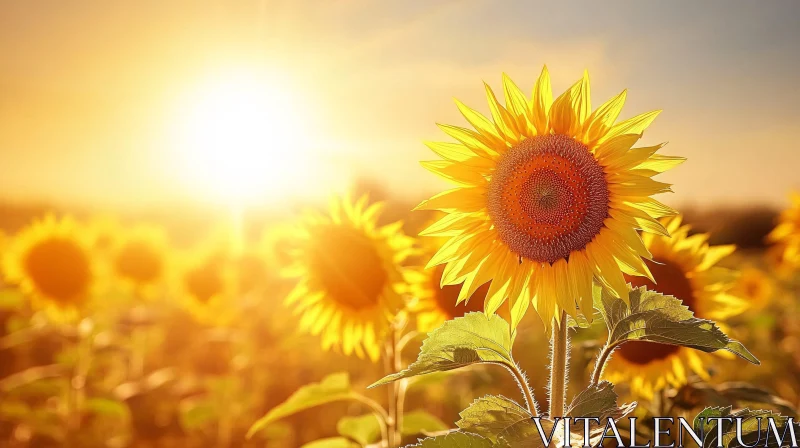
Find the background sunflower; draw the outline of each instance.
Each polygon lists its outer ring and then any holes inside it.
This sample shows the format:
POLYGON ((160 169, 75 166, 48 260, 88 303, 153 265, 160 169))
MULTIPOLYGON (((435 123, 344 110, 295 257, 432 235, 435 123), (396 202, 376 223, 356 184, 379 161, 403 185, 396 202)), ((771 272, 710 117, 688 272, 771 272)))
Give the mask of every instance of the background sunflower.
POLYGON ((7 282, 18 285, 23 292, 29 295, 34 309, 45 310, 50 317, 60 320, 73 320, 97 292, 96 263, 90 252, 91 238, 88 229, 70 217, 57 218, 52 214, 35 221, 18 232, 5 250, 3 264, 5 277, 7 282))
POLYGON ((402 308, 406 269, 401 265, 413 250, 413 239, 402 233, 401 222, 379 226, 378 219, 383 204, 379 203, 369 204, 366 195, 353 202, 348 197, 331 199, 328 214, 308 212, 296 230, 297 247, 292 250, 292 263, 287 269, 287 276, 298 279, 297 285, 287 297, 286 304, 294 308, 294 312, 302 315, 299 325, 301 330, 321 336, 323 349, 340 348, 348 355, 354 353, 360 357, 366 356, 375 361, 379 359, 382 339, 393 315, 402 308))
POLYGON ((797 269, 800 265, 800 193, 794 192, 791 196, 791 206, 785 210, 780 214, 778 224, 768 236, 768 240, 774 244, 777 252, 774 256, 784 268, 797 269))
POLYGON ((121 229, 113 245, 110 262, 115 276, 126 286, 132 288, 141 298, 151 298, 156 295, 167 273, 168 253, 169 244, 166 234, 162 228, 151 225, 140 224, 129 228, 121 229))
MULTIPOLYGON (((648 235, 643 236, 646 247, 652 254, 652 260, 646 261, 653 279, 631 276, 625 278, 635 287, 645 286, 650 290, 673 296, 681 300, 698 318, 709 319, 719 322, 742 313, 750 306, 747 300, 736 295, 733 290, 739 274, 735 271, 718 266, 718 262, 736 250, 734 245, 712 246, 708 244, 708 234, 690 234, 691 227, 682 224, 682 216, 677 216, 661 220, 671 237, 648 235)), ((632 393, 648 398, 668 385, 679 386, 686 383, 689 374, 693 372, 706 380, 710 377, 703 361, 704 355, 685 347, 648 342, 632 341, 621 345, 614 353, 603 374, 604 379, 621 384, 629 384, 632 393)))

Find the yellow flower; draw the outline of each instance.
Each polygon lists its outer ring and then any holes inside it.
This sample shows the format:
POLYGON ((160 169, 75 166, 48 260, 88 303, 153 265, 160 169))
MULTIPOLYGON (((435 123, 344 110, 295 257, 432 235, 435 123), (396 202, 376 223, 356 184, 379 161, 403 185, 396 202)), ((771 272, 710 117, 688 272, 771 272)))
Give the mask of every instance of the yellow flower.
POLYGON ((302 331, 321 336, 323 349, 342 349, 347 356, 353 353, 360 357, 367 356, 375 362, 380 356, 381 338, 393 314, 402 306, 406 271, 400 266, 413 250, 413 239, 403 234, 400 222, 380 227, 377 223, 382 203, 368 204, 364 196, 354 203, 347 198, 331 200, 329 215, 312 212, 306 214, 302 223, 296 227, 297 247, 291 251, 292 263, 286 271, 287 275, 299 281, 286 300, 287 305, 292 306, 296 314, 302 314, 299 326, 302 331))
MULTIPOLYGON (((446 321, 462 316, 469 312, 482 312, 484 300, 490 284, 485 284, 476 290, 474 294, 464 302, 457 301, 462 285, 449 285, 441 286, 441 282, 444 266, 436 266, 431 268, 411 271, 410 275, 414 278, 414 287, 411 292, 413 297, 409 304, 409 310, 416 315, 416 322, 418 331, 427 333, 437 328, 446 321)), ((447 239, 441 238, 427 238, 424 245, 422 258, 429 259, 447 239)))
POLYGON ((238 315, 239 306, 234 266, 230 263, 227 254, 215 244, 203 244, 189 253, 183 255, 179 261, 176 273, 177 277, 173 281, 177 294, 183 305, 195 318, 199 322, 207 325, 224 327, 232 324, 238 315))
POLYGON ((4 271, 7 282, 19 285, 22 291, 29 295, 34 309, 44 310, 51 318, 62 320, 73 320, 96 292, 97 283, 95 266, 89 252, 91 241, 89 232, 70 217, 58 219, 51 214, 42 219, 35 221, 20 231, 9 243, 4 255, 4 271))
POLYGON ((280 269, 286 268, 291 262, 291 258, 290 253, 296 244, 294 240, 294 231, 291 224, 282 222, 268 226, 264 231, 259 244, 263 250, 266 258, 266 262, 271 268, 280 269))
POLYGON ((167 253, 167 237, 162 229, 151 225, 140 225, 135 227, 121 231, 117 237, 112 250, 112 265, 115 275, 127 285, 134 289, 144 297, 151 297, 157 292, 157 288, 166 275, 167 253))
POLYGON ((782 268, 797 269, 800 265, 800 192, 796 192, 791 195, 792 205, 781 213, 779 217, 779 223, 767 237, 768 241, 774 244, 778 247, 779 254, 773 254, 773 258, 779 259, 782 268))
POLYGON ((469 312, 482 312, 484 300, 490 284, 485 284, 476 290, 472 297, 463 302, 457 302, 458 297, 461 290, 461 285, 440 285, 442 274, 444 270, 444 266, 438 266, 421 272, 420 282, 422 286, 417 293, 414 302, 410 305, 409 310, 416 313, 417 327, 420 332, 427 333, 437 328, 446 321, 462 316, 469 312))
POLYGON ((732 294, 747 300, 750 305, 751 310, 761 310, 767 306, 771 300, 775 291, 775 287, 772 281, 766 273, 759 269, 751 266, 742 269, 739 277, 735 285, 731 291, 732 294))
POLYGON ((122 231, 122 226, 119 221, 115 216, 107 214, 103 214, 92 217, 88 223, 89 232, 91 236, 91 243, 92 249, 96 252, 104 255, 112 251, 117 244, 122 231))
MULTIPOLYGON (((735 295, 732 290, 736 284, 737 272, 717 266, 718 261, 735 251, 734 245, 708 246, 708 234, 696 234, 689 236, 690 226, 681 224, 681 216, 661 220, 673 237, 645 235, 644 241, 653 258, 647 263, 655 282, 646 278, 633 276, 625 278, 635 287, 645 286, 649 289, 678 298, 699 318, 719 321, 740 314, 748 308, 748 301, 735 295)), ((629 384, 633 393, 648 398, 668 385, 679 386, 685 383, 690 370, 704 378, 708 377, 700 354, 693 349, 672 345, 636 341, 623 344, 615 351, 604 372, 604 378, 614 383, 621 382, 629 384)))
POLYGON ((425 143, 444 160, 422 162, 427 169, 458 185, 420 204, 419 209, 444 211, 447 215, 420 234, 450 238, 430 261, 429 266, 445 264, 442 285, 464 283, 457 300, 469 298, 479 287, 492 279, 484 306, 486 313, 493 314, 508 297, 511 301, 512 323, 515 327, 532 302, 548 329, 553 318, 559 318, 562 310, 575 316, 577 302, 591 319, 591 289, 592 277, 625 301, 629 293, 622 274, 650 275, 642 259, 650 257, 636 229, 667 235, 657 218, 676 213, 650 196, 670 190, 669 185, 651 178, 683 162, 683 158, 654 155, 663 145, 632 148, 659 112, 649 112, 615 124, 626 97, 625 90, 592 112, 587 74, 553 102, 548 71, 544 69, 529 100, 506 75, 503 80, 505 108, 486 85, 491 120, 457 101, 457 106, 476 131, 443 124, 440 128, 459 143, 425 143))

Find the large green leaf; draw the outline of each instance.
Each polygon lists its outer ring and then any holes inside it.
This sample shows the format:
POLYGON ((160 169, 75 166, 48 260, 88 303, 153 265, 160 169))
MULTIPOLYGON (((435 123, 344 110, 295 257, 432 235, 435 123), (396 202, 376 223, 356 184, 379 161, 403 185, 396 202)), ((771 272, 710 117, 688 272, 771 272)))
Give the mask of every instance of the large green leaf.
POLYGON ((263 417, 253 424, 247 434, 248 439, 271 423, 288 416, 307 409, 331 402, 352 399, 357 395, 351 390, 348 373, 341 372, 332 374, 324 378, 321 382, 308 385, 299 389, 284 402, 271 410, 263 417))
POLYGON ((719 350, 727 350, 754 364, 761 364, 741 343, 728 337, 712 321, 695 318, 693 313, 676 298, 653 291, 648 291, 645 287, 633 288, 629 295, 630 305, 613 296, 606 289, 595 285, 594 290, 595 305, 601 312, 607 325, 609 333, 608 344, 612 347, 628 341, 646 341, 683 346, 707 352, 713 352, 719 350))
POLYGON ((414 445, 409 445, 405 448, 492 448, 493 444, 490 440, 475 434, 457 431, 455 431, 444 435, 423 439, 414 445))
MULTIPOLYGON (((583 390, 574 397, 566 412, 567 416, 573 418, 598 418, 601 423, 590 430, 589 439, 593 447, 601 441, 605 428, 605 423, 609 418, 616 421, 633 412, 636 406, 635 402, 618 406, 617 401, 618 397, 614 390, 614 385, 605 380, 583 390)), ((573 431, 571 435, 572 446, 580 446, 584 444, 585 435, 582 431, 573 431)))
POLYGON ((467 408, 460 413, 461 419, 455 423, 462 430, 478 434, 495 442, 500 434, 520 422, 526 422, 532 425, 531 419, 532 415, 524 408, 514 401, 502 396, 489 395, 477 399, 467 408))
POLYGON ((423 410, 416 410, 404 414, 402 432, 403 435, 411 435, 440 432, 448 430, 450 427, 437 417, 423 410))
POLYGON ((302 445, 301 448, 361 448, 361 445, 350 440, 344 437, 334 437, 330 438, 321 439, 302 445))
MULTIPOLYGON (((728 417, 736 419, 742 418, 742 442, 748 445, 753 445, 757 442, 758 447, 779 448, 773 433, 769 432, 769 444, 766 443, 769 429, 767 418, 773 419, 778 430, 782 435, 788 422, 788 418, 768 410, 751 410, 746 408, 734 412, 730 406, 724 407, 710 407, 703 410, 695 417, 693 426, 698 435, 702 433, 703 448, 713 448, 719 446, 726 447, 741 447, 736 437, 737 430, 735 421, 721 421, 718 429, 718 420, 709 421, 708 418, 728 417), (721 427, 722 441, 718 440, 721 427)), ((800 429, 795 422, 794 434, 800 434, 800 429)), ((790 432, 786 430, 786 435, 790 439, 790 432)))
MULTIPOLYGON (((521 420, 507 428, 498 436, 498 442, 496 446, 499 448, 516 448, 520 447, 533 448, 545 448, 545 442, 536 425, 531 419, 527 420, 521 420)), ((545 437, 550 437, 551 433, 553 438, 551 441, 554 446, 560 446, 559 439, 564 439, 559 430, 554 430, 555 423, 549 419, 541 418, 539 421, 545 437)))
POLYGON ((373 414, 368 414, 356 417, 342 417, 337 424, 337 431, 342 435, 358 442, 362 445, 366 445, 378 441, 381 436, 381 429, 379 419, 373 414))
POLYGON ((635 409, 636 403, 627 404, 620 407, 616 405, 618 397, 614 390, 614 385, 606 381, 602 381, 583 390, 574 397, 566 412, 567 416, 574 417, 595 417, 599 418, 601 422, 611 418, 618 420, 631 412, 635 409))
POLYGON ((436 372, 452 370, 482 362, 497 363, 510 366, 514 364, 511 354, 512 338, 509 324, 498 315, 487 316, 483 313, 473 312, 459 318, 445 322, 442 326, 431 332, 423 343, 421 350, 416 361, 403 371, 387 376, 370 386, 370 388, 387 384, 400 379, 436 372))

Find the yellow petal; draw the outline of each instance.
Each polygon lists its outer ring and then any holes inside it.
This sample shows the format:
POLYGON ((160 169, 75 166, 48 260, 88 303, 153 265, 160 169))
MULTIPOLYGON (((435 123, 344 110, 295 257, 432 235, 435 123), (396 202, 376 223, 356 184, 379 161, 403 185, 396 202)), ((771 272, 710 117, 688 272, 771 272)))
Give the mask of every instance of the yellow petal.
POLYGON ((536 82, 534 87, 531 105, 531 114, 533 123, 539 136, 549 133, 548 119, 553 101, 551 85, 549 74, 546 66, 544 66, 540 76, 536 82))
POLYGON ((620 113, 626 100, 627 90, 623 90, 620 94, 612 98, 602 105, 592 113, 586 121, 585 126, 585 142, 590 145, 599 140, 602 136, 606 134, 613 125, 620 113))
POLYGON ((604 137, 600 138, 599 142, 602 142, 622 134, 642 134, 661 112, 661 110, 657 110, 645 113, 644 113, 614 125, 604 137))
POLYGON ((520 141, 521 132, 517 127, 516 121, 508 110, 500 104, 490 86, 486 83, 484 83, 488 103, 496 126, 498 131, 505 136, 510 143, 515 144, 520 141))

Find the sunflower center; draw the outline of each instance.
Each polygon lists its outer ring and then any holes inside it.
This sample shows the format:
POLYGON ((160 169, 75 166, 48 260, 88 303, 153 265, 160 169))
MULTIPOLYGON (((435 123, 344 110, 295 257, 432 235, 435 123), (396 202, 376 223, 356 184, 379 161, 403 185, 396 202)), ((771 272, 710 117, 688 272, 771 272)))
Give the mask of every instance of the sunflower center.
POLYGON ((372 240, 355 229, 341 226, 330 226, 316 232, 313 236, 310 267, 315 277, 330 298, 343 306, 356 311, 374 306, 380 302, 382 294, 389 280, 382 258, 376 249, 372 240))
POLYGON ((88 257, 84 250, 74 242, 66 238, 51 238, 37 244, 31 248, 24 260, 24 267, 29 277, 39 291, 62 305, 69 304, 84 300, 91 280, 91 274, 88 257))
POLYGON ((608 215, 609 193, 604 171, 586 145, 564 135, 544 135, 527 139, 512 148, 500 159, 488 188, 488 211, 497 229, 501 240, 516 254, 532 261, 552 263, 560 259, 567 259, 572 252, 585 248, 600 231, 608 215))
POLYGON ((187 272, 184 278, 185 285, 188 292, 193 298, 202 303, 206 304, 215 296, 222 293, 224 288, 224 282, 220 273, 219 264, 214 262, 207 262, 187 272))
POLYGON ((122 248, 115 261, 115 266, 118 273, 122 276, 140 284, 148 284, 158 279, 162 273, 163 265, 163 261, 158 251, 150 244, 140 241, 133 241, 128 243, 122 248))
MULTIPOLYGON (((645 260, 658 285, 655 284, 645 277, 635 276, 626 276, 626 280, 636 287, 646 286, 650 290, 654 290, 666 295, 670 295, 680 299, 691 311, 696 312, 694 308, 696 301, 691 283, 680 265, 670 260, 656 258, 655 263, 648 260, 645 260)), ((649 342, 633 341, 621 345, 617 353, 630 362, 636 364, 645 365, 653 361, 665 359, 681 350, 679 346, 649 342)))
POLYGON ((431 279, 431 286, 434 292, 434 297, 438 309, 447 315, 450 319, 460 317, 469 312, 482 312, 484 308, 484 300, 488 291, 490 284, 489 282, 479 287, 468 300, 464 303, 457 305, 457 300, 462 287, 461 285, 448 285, 440 287, 441 278, 443 273, 444 265, 440 265, 435 268, 434 274, 431 279))

